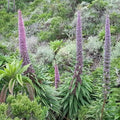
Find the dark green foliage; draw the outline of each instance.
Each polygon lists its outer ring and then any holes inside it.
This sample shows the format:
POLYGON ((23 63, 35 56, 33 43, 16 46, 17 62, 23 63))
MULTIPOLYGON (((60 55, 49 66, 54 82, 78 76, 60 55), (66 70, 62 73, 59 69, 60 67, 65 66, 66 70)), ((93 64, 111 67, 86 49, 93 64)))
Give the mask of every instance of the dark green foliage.
MULTIPOLYGON (((120 111, 120 98, 119 93, 120 95, 120 89, 118 88, 113 88, 112 87, 111 92, 109 96, 109 98, 106 104, 103 117, 103 120, 119 120, 120 118, 120 113, 119 115, 120 111)), ((99 99, 96 100, 91 102, 91 103, 92 104, 87 107, 82 107, 79 113, 79 120, 99 120, 100 118, 101 109, 102 105, 102 101, 99 99)))
POLYGON ((120 57, 117 58, 112 60, 111 63, 111 87, 114 87, 119 85, 120 83, 120 79, 119 81, 120 77, 119 79, 120 69, 120 64, 119 60, 120 62, 120 57))
POLYGON ((2 67, 6 62, 10 61, 10 58, 8 56, 4 56, 0 54, 0 67, 2 67))
POLYGON ((55 35, 59 35, 59 34, 61 31, 63 26, 62 25, 63 20, 62 17, 57 16, 53 18, 52 18, 50 26, 50 30, 52 30, 53 31, 55 35))
MULTIPOLYGON (((94 91, 93 92, 92 99, 93 99, 91 103, 88 107, 82 107, 82 109, 80 110, 82 113, 83 114, 79 113, 79 120, 82 120, 81 118, 81 117, 85 118, 83 120, 89 120, 90 119, 95 120, 99 120, 101 115, 100 116, 102 104, 102 87, 103 82, 102 84, 103 74, 103 68, 97 68, 96 70, 92 72, 91 77, 91 78, 93 82, 93 87, 94 91)), ((110 87, 111 89, 110 94, 107 100, 105 109, 103 117, 103 120, 112 120, 114 119, 119 120, 119 99, 120 101, 119 94, 119 88, 117 88, 119 84, 117 82, 117 78, 119 81, 119 76, 116 76, 119 74, 119 69, 120 68, 119 61, 119 57, 118 59, 114 59, 111 63, 111 83, 110 87), (118 74, 117 73, 115 72, 118 72, 118 74), (115 71, 117 70, 118 70, 118 71, 115 71)))
POLYGON ((25 26, 29 26, 35 23, 40 21, 41 23, 41 19, 43 21, 45 21, 52 17, 52 13, 53 12, 49 11, 48 12, 40 14, 36 13, 38 14, 33 14, 29 21, 25 21, 25 26))
POLYGON ((15 24, 16 25, 17 24, 17 20, 14 16, 14 14, 10 13, 8 13, 3 9, 4 10, 0 10, 0 17, 1 15, 0 24, 0 34, 5 35, 3 36, 10 37, 11 35, 12 33, 13 35, 12 31, 16 30, 15 24))
POLYGON ((120 20, 120 14, 119 14, 115 12, 114 12, 110 14, 111 24, 112 26, 115 30, 113 34, 115 34, 119 33, 120 29, 120 23, 119 18, 120 20), (114 19, 115 18, 117 19, 114 19))
POLYGON ((119 120, 120 118, 120 95, 119 97, 120 92, 120 88, 113 88, 112 87, 110 96, 109 101, 106 106, 106 110, 105 117, 106 115, 105 120, 114 120, 112 119, 117 120, 119 120))
POLYGON ((34 11, 37 6, 41 6, 40 5, 43 0, 34 0, 32 4, 30 6, 30 11, 34 11))
POLYGON ((43 104, 42 105, 47 107, 49 111, 48 116, 47 117, 51 120, 55 120, 55 114, 60 114, 60 109, 59 98, 56 96, 58 96, 58 92, 53 89, 53 88, 48 85, 44 84, 45 83, 41 84, 37 81, 39 80, 36 80, 36 84, 34 84, 34 87, 36 91, 36 95, 39 99, 40 97, 39 102, 43 104))
MULTIPOLYGON (((9 14, 7 11, 8 10, 7 5, 7 0, 3 0, 1 1, 0 2, 0 17, 1 15, 0 24, 0 34, 2 34, 4 36, 9 38, 9 37, 13 35, 13 31, 17 30, 17 26, 16 28, 17 24, 17 16, 16 18, 15 13, 11 13, 14 12, 13 7, 13 0, 10 0, 9 10, 9 14)), ((21 9, 23 10, 26 6, 27 8, 28 2, 33 1, 34 0, 26 0, 28 1, 24 0, 15 0, 16 6, 16 10, 21 9)))
POLYGON ((75 1, 81 2, 85 1, 86 2, 90 2, 90 3, 95 0, 77 0, 75 1))
MULTIPOLYGON (((23 9, 26 8, 29 3, 29 2, 33 2, 34 0, 15 0, 15 8, 14 8, 14 1, 13 0, 9 0, 9 8, 8 8, 8 2, 6 2, 6 4, 5 7, 7 12, 16 12, 18 9, 23 9), (15 9, 15 10, 14 10, 15 9)), ((6 0, 7 1, 7 0, 6 0)))
POLYGON ((26 120, 30 120, 31 119, 36 120, 40 119, 38 120, 45 120, 46 115, 47 111, 47 108, 45 107, 43 107, 39 104, 38 104, 36 100, 32 101, 30 101, 30 99, 25 95, 18 94, 15 98, 15 96, 8 96, 7 101, 7 103, 5 104, 1 104, 0 107, 0 115, 5 115, 5 116, 16 120, 15 118, 17 117, 21 119, 22 118, 26 118, 26 120))
POLYGON ((47 23, 46 24, 46 25, 48 29, 40 32, 39 34, 38 32, 38 36, 40 40, 41 41, 52 41, 57 39, 61 39, 67 35, 63 32, 63 28, 65 27, 65 23, 63 23, 63 18, 59 16, 57 16, 50 19, 50 24, 49 22, 47 23), (47 25, 48 24, 48 27, 47 25))
POLYGON ((17 117, 16 117, 13 119, 11 119, 11 118, 7 116, 7 111, 8 105, 4 103, 0 105, 0 119, 3 120, 21 120, 17 117))
POLYGON ((44 41, 48 41, 56 39, 55 38, 54 33, 51 31, 41 31, 39 35, 38 33, 38 36, 41 42, 44 41))
POLYGON ((82 82, 83 80, 82 84, 78 83, 78 87, 77 87, 75 92, 73 92, 73 91, 75 87, 75 81, 74 79, 73 84, 70 88, 70 84, 71 78, 66 79, 66 82, 62 85, 61 86, 58 90, 60 91, 60 95, 59 95, 61 98, 60 102, 62 107, 61 106, 61 111, 63 114, 62 113, 62 118, 68 118, 72 120, 77 118, 78 112, 82 106, 87 105, 90 103, 90 97, 91 99, 90 95, 91 97, 90 93, 92 92, 92 88, 91 84, 92 85, 90 81, 90 78, 88 76, 84 75, 82 77, 82 82))
POLYGON ((106 1, 102 0, 94 0, 90 6, 91 7, 93 7, 96 11, 97 9, 97 13, 98 11, 100 18, 103 12, 104 13, 106 9, 106 7, 108 3, 106 1))
MULTIPOLYGON (((103 75, 103 68, 102 67, 98 67, 96 70, 91 73, 91 78, 93 82, 93 90, 94 88, 93 94, 93 98, 97 99, 98 97, 98 99, 102 97, 102 87, 103 81, 102 83, 103 75)), ((118 74, 119 76, 120 64, 119 65, 120 58, 118 58, 111 61, 111 67, 110 72, 111 70, 110 75, 111 79, 109 80, 111 81, 110 88, 112 88, 118 85, 117 80, 119 80, 119 78, 118 74)))
POLYGON ((44 66, 42 65, 38 66, 34 66, 35 71, 37 78, 38 79, 42 81, 42 82, 49 81, 53 80, 54 78, 54 68, 51 67, 53 66, 45 65, 44 66))
MULTIPOLYGON (((101 113, 102 102, 100 100, 94 101, 91 102, 91 105, 89 105, 88 107, 85 107, 81 109, 81 111, 83 114, 84 115, 84 120, 100 120, 100 113, 101 113), (83 112, 84 112, 84 113, 83 112)), ((79 118, 81 118, 81 115, 79 115, 79 118)), ((79 114, 80 114, 80 111, 79 114)), ((78 119, 81 120, 81 119, 78 119)), ((106 119, 105 119, 106 120, 106 119)))
POLYGON ((120 62, 120 57, 116 58, 111 61, 111 67, 113 68, 120 69, 120 64, 119 60, 120 62))
POLYGON ((72 11, 70 7, 69 6, 69 2, 65 1, 59 1, 61 0, 53 1, 47 1, 35 0, 35 1, 31 3, 30 7, 29 12, 27 11, 25 12, 26 16, 30 19, 27 21, 25 21, 25 25, 29 27, 30 25, 30 27, 35 24, 39 24, 40 27, 36 29, 39 29, 39 30, 36 30, 35 34, 38 36, 40 42, 44 41, 48 41, 47 42, 52 40, 61 39, 66 37, 67 39, 67 36, 64 30, 64 28, 67 28, 66 25, 67 27, 66 22, 67 24, 69 20, 69 16, 74 16, 73 15, 73 14, 71 15, 71 11, 72 11), (38 9, 36 9, 36 6, 43 6, 38 9), (30 12, 34 13, 31 15, 28 13, 30 12), (40 29, 41 29, 42 29, 41 32, 40 29))
POLYGON ((0 3, 0 9, 3 9, 7 3, 7 1, 5 0, 1 0, 0 3))
POLYGON ((82 17, 84 17, 83 24, 83 33, 86 35, 97 35, 99 30, 100 30, 104 23, 102 22, 104 22, 103 19, 105 18, 103 18, 106 11, 107 10, 108 2, 101 0, 93 0, 91 4, 87 5, 86 6, 87 9, 84 11, 82 12, 86 12, 83 14, 86 14, 82 17))
POLYGON ((0 116, 2 116, 2 114, 6 114, 7 109, 7 105, 5 105, 4 103, 0 105, 0 116))
POLYGON ((103 81, 102 83, 103 77, 103 68, 97 68, 96 70, 92 72, 91 77, 93 84, 93 90, 94 88, 93 95, 93 99, 97 99, 98 97, 98 99, 102 97, 102 85, 103 81))
POLYGON ((0 54, 3 54, 4 55, 9 53, 9 51, 6 45, 5 45, 1 43, 0 44, 0 54))

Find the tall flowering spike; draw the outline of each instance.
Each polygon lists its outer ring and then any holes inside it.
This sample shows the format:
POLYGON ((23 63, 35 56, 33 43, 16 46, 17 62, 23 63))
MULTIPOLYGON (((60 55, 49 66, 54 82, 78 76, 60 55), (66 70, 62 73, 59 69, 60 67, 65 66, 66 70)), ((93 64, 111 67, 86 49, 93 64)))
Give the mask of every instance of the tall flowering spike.
POLYGON ((82 25, 80 12, 78 11, 77 17, 76 32, 76 43, 77 49, 76 53, 77 51, 76 61, 77 61, 75 69, 73 78, 77 78, 75 79, 82 84, 82 81, 80 77, 80 74, 82 74, 83 63, 83 59, 82 52, 83 51, 82 46, 82 25))
POLYGON ((110 22, 108 14, 106 18, 105 29, 105 40, 104 47, 105 51, 104 56, 104 68, 103 75, 104 79, 103 77, 104 87, 104 97, 103 106, 102 107, 100 120, 103 120, 103 116, 105 104, 106 104, 107 96, 109 92, 110 87, 109 89, 110 77, 110 56, 111 52, 110 48, 111 44, 111 39, 110 26, 110 22))
POLYGON ((60 77, 58 67, 56 63, 55 65, 55 88, 58 88, 58 85, 60 81, 60 77))
MULTIPOLYGON (((19 37, 19 45, 21 57, 22 60, 23 58, 23 65, 22 63, 23 66, 31 63, 30 62, 29 56, 27 50, 26 39, 26 35, 23 21, 22 16, 22 14, 20 10, 18 10, 18 23, 19 37)), ((34 69, 33 68, 31 64, 25 73, 26 74, 35 73, 34 69)))
POLYGON ((109 90, 110 76, 110 62, 111 48, 110 50, 111 43, 111 39, 110 26, 110 22, 108 14, 106 18, 105 29, 105 41, 104 48, 105 46, 104 60, 104 73, 103 77, 104 75, 104 80, 103 80, 105 85, 104 86, 104 91, 106 94, 109 90))

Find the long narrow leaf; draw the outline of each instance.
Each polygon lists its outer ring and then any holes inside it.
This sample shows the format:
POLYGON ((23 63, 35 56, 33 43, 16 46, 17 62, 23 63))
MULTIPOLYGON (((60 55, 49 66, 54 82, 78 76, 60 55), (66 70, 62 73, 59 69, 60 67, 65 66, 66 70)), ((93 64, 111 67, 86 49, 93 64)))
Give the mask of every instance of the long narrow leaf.
POLYGON ((16 77, 18 83, 22 86, 23 86, 22 74, 21 76, 21 74, 17 74, 16 77))
POLYGON ((14 89, 15 80, 13 79, 11 79, 9 83, 9 91, 13 96, 13 87, 14 89))
POLYGON ((28 83, 26 83, 26 85, 29 95, 30 100, 34 100, 34 90, 32 86, 28 83))
POLYGON ((5 102, 6 98, 7 91, 8 87, 7 89, 6 85, 4 85, 1 91, 0 96, 0 103, 1 103, 5 102))
POLYGON ((22 76, 22 79, 25 84, 28 83, 34 88, 34 86, 31 79, 25 76, 22 76))
POLYGON ((22 73, 26 71, 30 65, 31 64, 29 64, 24 66, 20 69, 22 70, 19 70, 19 73, 22 73))

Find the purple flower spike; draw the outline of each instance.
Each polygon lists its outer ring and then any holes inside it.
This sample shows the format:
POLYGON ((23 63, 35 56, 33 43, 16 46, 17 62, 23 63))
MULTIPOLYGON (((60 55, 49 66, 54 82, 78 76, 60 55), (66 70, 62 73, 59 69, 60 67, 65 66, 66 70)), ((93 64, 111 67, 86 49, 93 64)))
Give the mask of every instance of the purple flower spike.
POLYGON ((104 47, 105 51, 104 56, 104 66, 103 75, 104 89, 104 93, 103 106, 102 107, 100 120, 104 120, 103 119, 104 108, 107 100, 107 96, 109 92, 110 88, 109 86, 110 80, 110 56, 111 52, 110 48, 111 44, 111 39, 110 26, 110 22, 108 14, 106 18, 105 29, 105 40, 104 47))
POLYGON ((82 74, 83 63, 83 59, 82 52, 83 51, 82 46, 82 25, 80 12, 78 10, 77 18, 76 33, 76 43, 77 49, 76 53, 77 51, 76 61, 77 61, 74 74, 73 78, 77 78, 77 81, 81 83, 79 84, 82 84, 82 81, 80 77, 80 74, 82 74))
POLYGON ((103 80, 105 85, 104 88, 104 92, 107 93, 108 93, 109 89, 110 77, 110 62, 111 48, 110 50, 111 43, 111 39, 110 26, 110 22, 108 14, 106 18, 105 29, 105 41, 104 46, 105 50, 104 59, 104 73, 103 77, 104 75, 104 80, 103 80))
MULTIPOLYGON (((22 16, 22 14, 20 10, 18 10, 18 23, 19 37, 19 46, 20 50, 21 58, 23 61, 23 65, 22 63, 23 66, 31 63, 30 62, 29 56, 27 51, 26 40, 26 35, 23 21, 22 16)), ((35 73, 34 69, 33 68, 31 64, 25 73, 26 74, 35 73)))
POLYGON ((56 63, 55 65, 55 88, 58 88, 58 84, 60 81, 60 77, 58 67, 56 63))
POLYGON ((75 81, 75 87, 73 91, 71 91, 75 94, 77 86, 78 86, 78 81, 81 85, 82 84, 82 80, 80 76, 82 74, 83 62, 83 58, 82 53, 83 49, 82 48, 82 28, 81 15, 79 11, 78 12, 77 17, 76 32, 76 45, 77 47, 76 56, 77 54, 76 59, 76 63, 77 61, 75 68, 73 78, 72 82, 71 80, 70 88, 70 90, 73 84, 74 79, 75 81))

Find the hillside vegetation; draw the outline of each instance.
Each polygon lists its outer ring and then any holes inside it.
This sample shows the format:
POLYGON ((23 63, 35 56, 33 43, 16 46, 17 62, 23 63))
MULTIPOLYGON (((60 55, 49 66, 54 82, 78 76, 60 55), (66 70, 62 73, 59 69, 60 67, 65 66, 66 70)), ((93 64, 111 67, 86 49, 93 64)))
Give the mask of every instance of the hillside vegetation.
POLYGON ((0 0, 0 67, 0 110, 0 116, 1 120, 54 120, 120 120, 120 8, 120 0, 44 0, 0 0))

